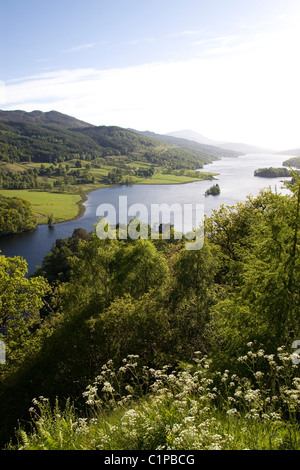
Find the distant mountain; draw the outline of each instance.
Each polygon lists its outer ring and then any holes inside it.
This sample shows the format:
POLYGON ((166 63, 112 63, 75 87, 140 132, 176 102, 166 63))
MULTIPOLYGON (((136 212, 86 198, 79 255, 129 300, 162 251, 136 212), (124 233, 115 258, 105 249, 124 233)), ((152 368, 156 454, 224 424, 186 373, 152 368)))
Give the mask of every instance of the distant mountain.
POLYGON ((211 144, 207 144, 201 143, 197 141, 179 137, 173 136, 169 134, 157 134, 153 132, 147 131, 141 131, 130 129, 130 130, 146 137, 177 146, 183 148, 205 153, 213 156, 217 158, 228 157, 238 157, 241 153, 228 149, 217 147, 211 144))
POLYGON ((201 144, 210 145, 223 149, 232 151, 237 152, 240 154, 257 153, 273 153, 274 151, 270 149, 261 148, 256 146, 241 143, 225 142, 209 139, 202 135, 192 130, 184 130, 178 131, 168 133, 165 135, 175 137, 182 138, 197 142, 201 144))
POLYGON ((278 152, 278 154, 289 156, 299 157, 300 155, 300 148, 296 149, 295 149, 283 151, 278 152))
POLYGON ((277 153, 273 150, 259 147, 241 143, 230 143, 232 142, 226 143, 220 143, 220 147, 225 149, 232 150, 239 152, 243 154, 260 153, 264 154, 265 153, 277 153))
MULTIPOLYGON (((300 156, 296 156, 294 156, 284 161, 282 164, 285 167, 290 166, 295 168, 300 169, 300 156)), ((300 155, 300 151, 299 150, 299 155, 300 155)))
POLYGON ((0 110, 0 120, 38 124, 53 125, 58 125, 67 128, 77 128, 94 127, 90 124, 59 112, 55 111, 44 112, 36 110, 37 111, 28 112, 20 110, 6 111, 0 110))
POLYGON ((218 147, 221 142, 214 140, 208 138, 192 130, 186 129, 187 130, 176 131, 165 134, 168 136, 172 136, 177 138, 181 138, 197 142, 202 144, 216 146, 218 147))

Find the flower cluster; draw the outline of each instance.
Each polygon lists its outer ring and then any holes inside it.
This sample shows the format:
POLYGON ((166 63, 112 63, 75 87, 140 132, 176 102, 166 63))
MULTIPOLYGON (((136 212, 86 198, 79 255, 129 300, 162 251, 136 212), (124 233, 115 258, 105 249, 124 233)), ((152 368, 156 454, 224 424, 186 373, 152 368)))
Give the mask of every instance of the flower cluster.
POLYGON ((159 369, 149 368, 141 364, 138 356, 129 355, 117 369, 111 361, 104 365, 92 384, 87 387, 83 395, 92 412, 92 418, 77 418, 71 409, 62 413, 56 408, 50 413, 48 401, 42 397, 33 403, 41 408, 40 416, 35 413, 37 431, 31 439, 26 434, 21 436, 24 448, 30 448, 33 439, 38 443, 38 448, 61 448, 63 440, 66 448, 80 448, 87 446, 94 449, 159 450, 209 450, 245 448, 300 448, 299 414, 300 408, 300 387, 299 366, 294 364, 292 357, 285 348, 279 348, 275 354, 268 354, 254 343, 248 343, 248 353, 238 359, 239 372, 215 372, 206 356, 196 353, 192 364, 176 369, 167 365, 159 369))

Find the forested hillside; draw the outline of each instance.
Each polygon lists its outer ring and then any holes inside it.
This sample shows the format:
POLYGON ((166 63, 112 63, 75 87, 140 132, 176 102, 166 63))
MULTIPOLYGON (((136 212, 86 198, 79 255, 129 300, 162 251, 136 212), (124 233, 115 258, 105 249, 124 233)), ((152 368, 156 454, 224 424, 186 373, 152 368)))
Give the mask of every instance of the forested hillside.
POLYGON ((2 339, 6 344, 7 360, 1 367, 0 406, 2 446, 13 440, 11 445, 21 449, 204 449, 209 448, 300 449, 299 418, 300 376, 298 357, 293 346, 300 338, 300 238, 300 180, 295 174, 296 181, 286 197, 267 190, 233 207, 222 207, 205 221, 205 243, 201 250, 185 250, 185 238, 177 239, 172 230, 168 239, 101 239, 80 229, 67 240, 58 240, 39 270, 30 279, 25 279, 26 263, 18 258, 13 260, 0 255, 0 306, 2 339), (21 430, 16 441, 15 429, 21 419, 21 430), (30 413, 34 427, 29 427, 30 413))
POLYGON ((158 138, 149 137, 133 131, 114 126, 93 126, 54 111, 47 113, 36 111, 29 113, 22 111, 0 111, 0 190, 34 190, 78 193, 82 194, 91 190, 114 184, 125 184, 146 183, 153 184, 184 183, 212 177, 213 176, 195 170, 229 153, 224 150, 198 144, 193 145, 186 141, 185 145, 181 140, 163 141, 158 138))
POLYGON ((77 119, 71 116, 55 111, 43 112, 38 110, 30 112, 26 112, 22 110, 18 110, 8 111, 0 110, 0 120, 8 121, 23 122, 40 124, 57 125, 62 126, 66 128, 72 128, 88 127, 92 125, 85 122, 77 119))
POLYGON ((124 129, 114 126, 92 126, 78 121, 73 118, 53 112, 56 118, 45 117, 47 113, 2 112, 0 114, 0 161, 15 162, 29 162, 48 163, 69 161, 73 158, 82 158, 89 161, 108 156, 126 155, 131 161, 141 160, 148 161, 154 158, 156 163, 173 165, 173 162, 178 168, 185 167, 193 167, 193 169, 222 156, 222 151, 212 148, 192 148, 187 144, 185 148, 176 144, 176 138, 173 143, 164 142, 124 129))

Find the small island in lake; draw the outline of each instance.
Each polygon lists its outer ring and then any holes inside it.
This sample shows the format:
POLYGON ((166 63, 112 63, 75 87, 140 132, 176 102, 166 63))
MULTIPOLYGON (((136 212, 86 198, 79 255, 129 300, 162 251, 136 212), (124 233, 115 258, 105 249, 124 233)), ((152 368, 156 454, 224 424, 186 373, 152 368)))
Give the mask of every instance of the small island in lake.
POLYGON ((212 196, 219 195, 221 191, 220 192, 220 188, 218 184, 216 184, 214 185, 207 190, 206 189, 205 196, 214 195, 212 196))
POLYGON ((269 168, 262 168, 255 170, 254 175, 254 176, 261 177, 271 178, 282 177, 289 177, 290 175, 290 170, 286 168, 275 168, 271 167, 269 168))

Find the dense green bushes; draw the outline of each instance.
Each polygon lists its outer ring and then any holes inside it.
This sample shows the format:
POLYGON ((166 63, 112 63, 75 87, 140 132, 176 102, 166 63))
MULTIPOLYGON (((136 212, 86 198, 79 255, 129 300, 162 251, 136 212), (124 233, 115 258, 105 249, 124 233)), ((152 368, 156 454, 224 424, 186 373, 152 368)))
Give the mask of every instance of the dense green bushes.
POLYGON ((286 177, 290 176, 290 170, 284 167, 280 168, 275 168, 271 167, 269 168, 262 168, 255 170, 254 175, 254 176, 261 177, 269 178, 286 177))
POLYGON ((0 196, 0 236, 23 232, 24 231, 35 229, 37 224, 36 219, 32 211, 31 205, 29 202, 19 198, 7 198, 3 196, 0 196))
POLYGON ((207 190, 206 189, 205 196, 213 195, 214 196, 219 195, 221 191, 219 186, 220 185, 216 184, 214 185, 207 190))
MULTIPOLYGON (((110 418, 119 433, 122 417, 126 422, 130 408, 137 413, 129 432, 138 434, 142 421, 146 427, 151 422, 162 423, 150 444, 146 444, 145 428, 132 448, 142 448, 147 445, 180 448, 192 445, 192 441, 182 439, 190 433, 199 447, 208 448, 214 443, 221 448, 250 445, 251 433, 243 440, 242 428, 251 422, 260 437, 252 446, 267 447, 264 429, 266 423, 286 448, 285 439, 291 426, 294 446, 299 447, 298 421, 299 415, 299 365, 292 363, 288 369, 289 378, 280 374, 282 364, 273 363, 271 357, 284 346, 291 361, 292 343, 300 338, 300 277, 299 235, 300 221, 300 180, 291 187, 290 195, 283 196, 267 190, 233 207, 223 207, 205 222, 205 242, 202 250, 186 251, 184 240, 120 240, 101 240, 94 234, 87 236, 82 233, 67 241, 58 243, 37 274, 42 275, 48 290, 40 293, 40 301, 46 300, 35 328, 26 331, 27 341, 15 338, 14 355, 1 370, 0 402, 2 443, 11 438, 18 419, 29 419, 28 412, 34 397, 46 397, 51 407, 59 399, 59 407, 64 408, 64 403, 74 403, 76 412, 72 419, 78 423, 86 423, 84 391, 100 373, 107 361, 113 361, 117 371, 124 366, 123 359, 130 355, 138 356, 142 368, 135 376, 140 386, 142 402, 132 402, 123 415, 117 410, 110 418), (193 362, 195 350, 207 355, 210 364, 208 380, 212 380, 217 390, 198 388, 187 392, 187 405, 195 399, 194 413, 184 404, 176 410, 172 404, 177 395, 157 409, 151 406, 158 397, 147 396, 148 388, 143 378, 143 368, 160 369, 166 365, 165 374, 184 369, 193 362), (231 383, 220 379, 219 372, 229 369, 235 392, 242 391, 245 407, 233 402, 238 396, 225 394, 224 384, 231 383), (272 397, 284 393, 279 407, 267 405, 272 397), (260 353, 249 353, 249 342, 256 344, 260 353), (163 414, 175 417, 170 421, 160 421, 163 414), (202 440, 201 429, 207 431, 207 442, 202 440), (233 444, 231 436, 236 437, 239 433, 238 444, 233 444), (209 440, 217 433, 220 437, 215 441, 209 440), (235 373, 241 382, 232 379, 235 373), (230 429, 226 438, 224 428, 230 429), (67 277, 61 274, 66 267, 67 277), (267 360, 259 363, 261 357, 267 360)), ((88 425, 86 446, 118 446, 113 435, 106 438, 97 415, 98 428, 88 425)), ((38 448, 44 445, 43 437, 37 430, 32 440, 24 434, 23 446, 38 448)), ((51 415, 43 430, 59 446, 48 426, 67 426, 51 415)), ((3 257, 2 268, 9 282, 15 283, 14 273, 8 272, 3 257)), ((119 394, 126 396, 126 386, 132 385, 127 375, 119 394)), ((169 398, 168 388, 163 388, 161 398, 169 398)), ((272 440, 271 448, 280 448, 279 442, 272 440)), ((183 397, 186 389, 181 380, 182 389, 183 397)))

